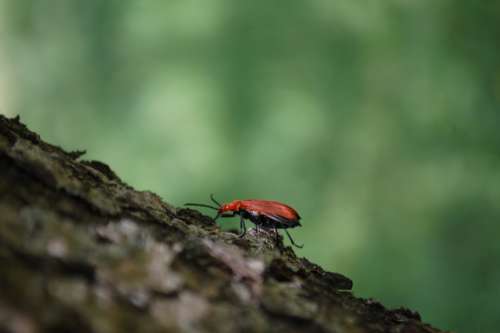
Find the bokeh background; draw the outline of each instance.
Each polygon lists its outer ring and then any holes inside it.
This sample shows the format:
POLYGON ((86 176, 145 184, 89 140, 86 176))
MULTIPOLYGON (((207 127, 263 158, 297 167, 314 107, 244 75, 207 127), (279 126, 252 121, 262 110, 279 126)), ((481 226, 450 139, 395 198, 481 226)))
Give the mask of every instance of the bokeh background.
MULTIPOLYGON (((10 116, 17 115, 47 140, 68 149, 87 149, 86 158, 106 161, 129 185, 158 193, 169 202, 179 205, 187 201, 206 202, 213 191, 222 202, 237 198, 266 198, 287 202, 301 212, 304 227, 291 233, 306 246, 298 254, 354 279, 356 295, 375 298, 390 306, 406 306, 419 311, 425 320, 441 328, 462 332, 498 332, 500 328, 500 238, 500 1, 455 0, 353 0, 204 1, 0 0, 0 112, 10 116)), ((224 225, 237 228, 238 222, 225 220, 224 225)))

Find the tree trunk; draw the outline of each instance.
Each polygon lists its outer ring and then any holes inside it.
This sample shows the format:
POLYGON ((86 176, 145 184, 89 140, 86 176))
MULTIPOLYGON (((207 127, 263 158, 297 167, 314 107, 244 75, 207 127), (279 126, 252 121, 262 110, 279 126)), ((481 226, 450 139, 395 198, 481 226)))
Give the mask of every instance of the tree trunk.
POLYGON ((276 243, 274 235, 250 230, 246 237, 239 239, 235 233, 221 231, 214 221, 194 210, 177 208, 163 201, 154 193, 137 191, 123 183, 109 167, 101 162, 80 160, 82 152, 68 152, 42 141, 38 135, 28 130, 18 119, 8 119, 0 116, 0 332, 305 332, 440 332, 421 321, 418 313, 404 308, 389 311, 377 301, 355 298, 350 291, 352 284, 351 280, 339 274, 327 272, 304 258, 297 258, 292 249, 284 246, 281 239, 276 243))

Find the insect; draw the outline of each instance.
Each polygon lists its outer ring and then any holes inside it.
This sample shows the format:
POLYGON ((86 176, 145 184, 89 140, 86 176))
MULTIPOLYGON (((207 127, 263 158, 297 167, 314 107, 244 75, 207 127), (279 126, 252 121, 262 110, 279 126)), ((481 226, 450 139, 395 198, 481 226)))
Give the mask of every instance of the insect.
POLYGON ((300 248, 304 247, 295 243, 287 229, 296 227, 301 225, 299 221, 301 218, 295 209, 282 203, 276 201, 258 200, 235 200, 225 204, 220 204, 211 193, 210 198, 218 207, 206 204, 188 203, 184 204, 187 206, 193 206, 204 207, 216 210, 218 214, 213 218, 216 220, 221 217, 225 218, 240 215, 240 233, 239 238, 243 237, 246 233, 245 219, 249 220, 255 224, 257 229, 261 228, 268 229, 274 229, 277 238, 278 236, 278 229, 283 229, 294 247, 300 248))

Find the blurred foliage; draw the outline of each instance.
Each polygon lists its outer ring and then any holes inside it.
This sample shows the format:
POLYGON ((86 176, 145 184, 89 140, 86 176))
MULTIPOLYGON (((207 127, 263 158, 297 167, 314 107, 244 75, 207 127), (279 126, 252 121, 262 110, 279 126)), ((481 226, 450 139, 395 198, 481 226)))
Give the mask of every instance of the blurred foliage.
MULTIPOLYGON (((20 114, 23 121, 50 141, 69 149, 88 149, 87 158, 104 160, 130 185, 159 193, 168 201, 179 205, 187 201, 205 202, 213 191, 222 202, 236 198, 269 198, 289 203, 301 212, 304 227, 291 233, 307 246, 298 253, 353 278, 357 295, 377 298, 391 306, 405 305, 420 311, 424 319, 442 328, 465 332, 492 332, 500 330, 496 298, 500 293, 500 245, 498 241, 500 213, 500 23, 500 1, 441 0, 339 1, 263 1, 237 2, 228 0, 196 1, 110 1, 90 0, 16 1, 0 0, 0 112, 10 115, 20 114)), ((226 225, 237 226, 237 221, 223 221, 226 225)))

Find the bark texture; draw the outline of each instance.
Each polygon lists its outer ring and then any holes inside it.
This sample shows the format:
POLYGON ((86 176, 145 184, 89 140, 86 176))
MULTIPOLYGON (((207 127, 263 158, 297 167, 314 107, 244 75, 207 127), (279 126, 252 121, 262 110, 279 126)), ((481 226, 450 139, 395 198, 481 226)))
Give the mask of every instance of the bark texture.
POLYGON ((154 193, 137 191, 126 184, 103 162, 81 160, 82 152, 68 152, 42 141, 38 135, 28 130, 17 118, 10 119, 0 116, 0 332, 290 332, 441 332, 422 322, 418 313, 404 308, 389 310, 377 301, 355 298, 350 291, 353 282, 340 274, 329 272, 303 258, 298 258, 290 247, 285 247, 280 240, 277 244, 272 235, 253 235, 251 230, 243 240, 230 232, 221 231, 214 221, 194 210, 177 208, 163 201, 154 193))

